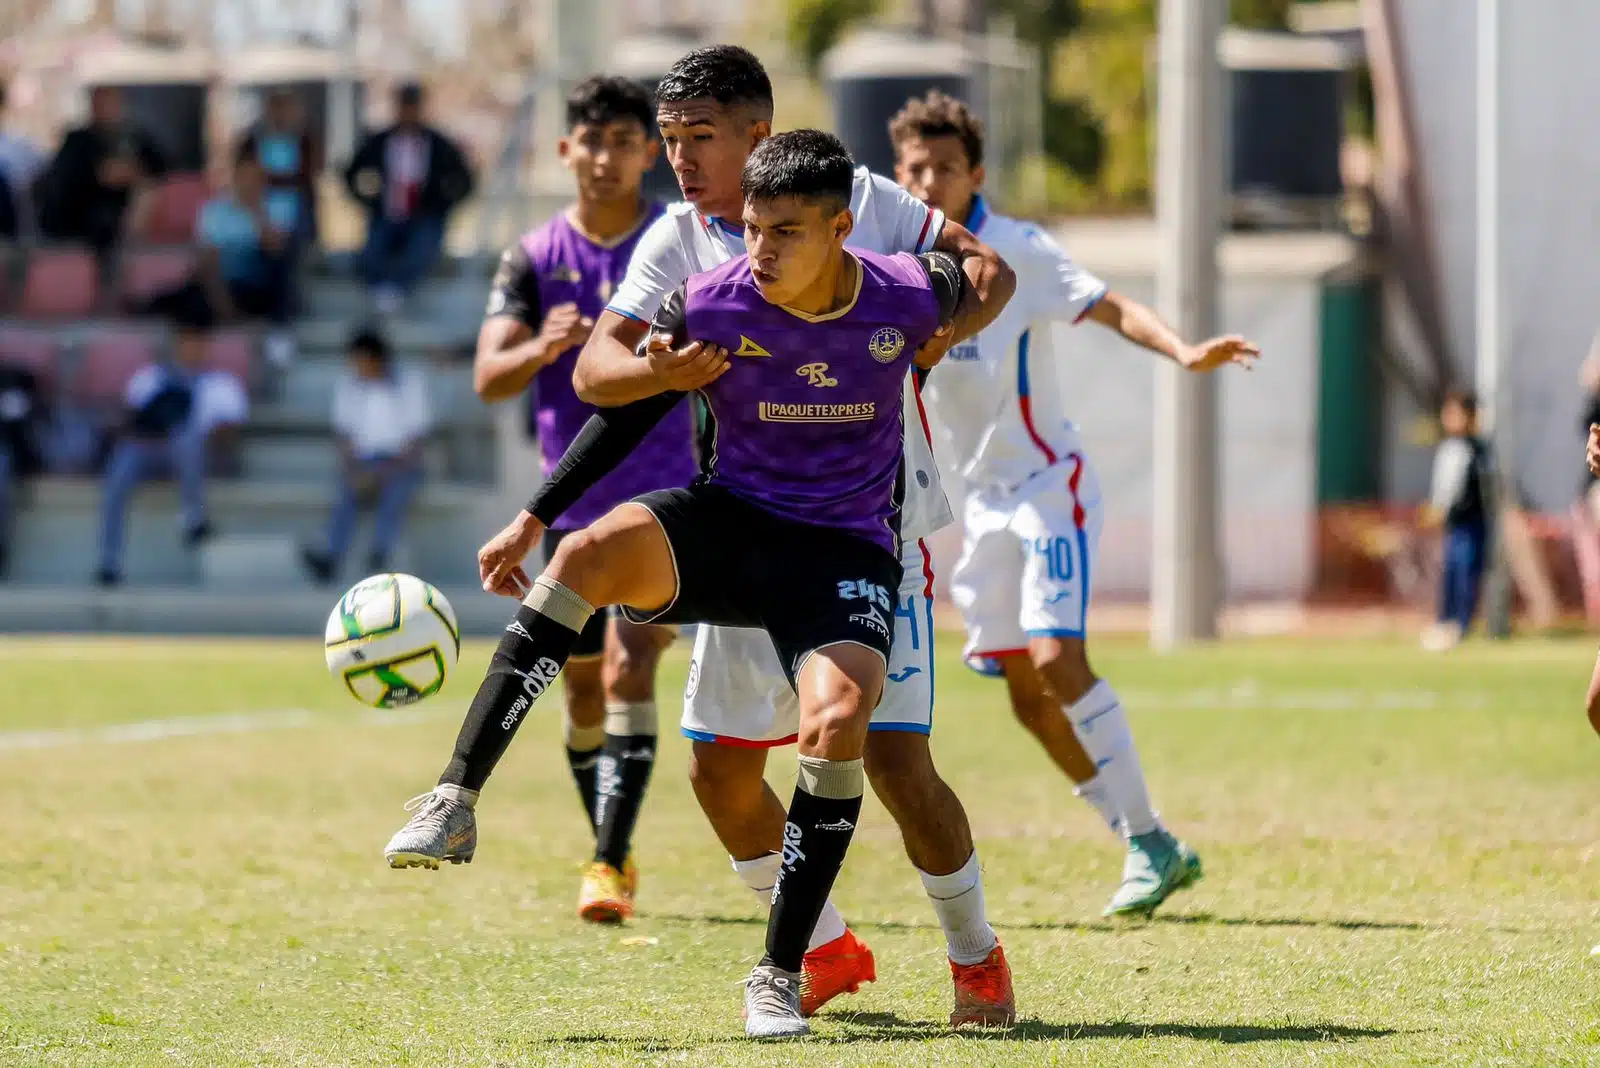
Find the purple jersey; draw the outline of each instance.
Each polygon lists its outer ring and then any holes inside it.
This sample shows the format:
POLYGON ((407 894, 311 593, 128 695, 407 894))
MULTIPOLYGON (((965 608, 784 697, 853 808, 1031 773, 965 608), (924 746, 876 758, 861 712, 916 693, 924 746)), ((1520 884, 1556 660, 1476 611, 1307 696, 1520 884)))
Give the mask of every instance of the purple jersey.
POLYGON ((679 337, 718 344, 730 352, 734 366, 703 391, 714 421, 713 444, 704 464, 707 480, 786 519, 849 530, 898 555, 904 448, 903 407, 905 380, 915 352, 940 326, 940 307, 923 265, 911 254, 889 256, 851 250, 860 265, 858 295, 844 310, 822 316, 808 316, 765 301, 753 280, 746 256, 694 277, 663 307, 657 326, 679 337))
MULTIPOLYGON (((584 234, 562 212, 506 250, 491 289, 487 316, 512 316, 537 332, 546 311, 563 303, 575 303, 583 315, 596 319, 623 278, 640 235, 663 213, 660 205, 652 205, 637 227, 619 240, 604 244, 584 234)), ((686 404, 671 412, 617 468, 594 485, 552 525, 559 530, 585 527, 618 504, 650 490, 683 486, 694 478, 697 468, 693 448, 693 414, 686 404)), ((529 432, 537 437, 547 477, 595 409, 575 396, 571 378, 580 350, 571 348, 538 373, 529 392, 529 432)))

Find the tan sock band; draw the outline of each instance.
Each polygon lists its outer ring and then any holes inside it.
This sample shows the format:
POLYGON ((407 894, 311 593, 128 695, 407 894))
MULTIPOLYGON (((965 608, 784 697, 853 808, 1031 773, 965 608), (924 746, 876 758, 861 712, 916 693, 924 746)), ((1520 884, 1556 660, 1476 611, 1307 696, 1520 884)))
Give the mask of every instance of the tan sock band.
POLYGON ((565 727, 565 744, 567 748, 579 752, 587 752, 600 748, 604 743, 606 728, 602 725, 583 727, 574 725, 568 720, 565 727))
POLYGON ((657 707, 654 701, 639 702, 607 702, 603 733, 616 736, 655 736, 658 732, 658 720, 657 707))
POLYGON ((559 582, 541 575, 535 582, 523 602, 525 606, 575 632, 581 632, 596 609, 570 589, 559 582))
POLYGON ((864 795, 864 763, 862 759, 836 761, 801 755, 799 759, 798 780, 800 788, 817 797, 839 800, 848 800, 864 795))

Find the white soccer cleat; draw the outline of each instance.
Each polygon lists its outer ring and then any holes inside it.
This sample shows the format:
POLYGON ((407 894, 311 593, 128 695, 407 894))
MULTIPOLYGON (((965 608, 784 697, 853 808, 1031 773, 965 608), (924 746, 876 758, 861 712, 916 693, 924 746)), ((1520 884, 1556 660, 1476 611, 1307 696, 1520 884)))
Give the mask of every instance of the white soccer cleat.
POLYGON ((801 1011, 801 976, 799 972, 791 972, 769 965, 758 965, 745 982, 744 1016, 747 1037, 765 1039, 804 1037, 810 1033, 809 1026, 801 1011))
POLYGON ((473 808, 464 801, 432 791, 407 801, 406 810, 415 812, 406 825, 392 837, 385 849, 385 858, 393 868, 423 867, 438 869, 442 860, 457 864, 471 862, 475 852, 477 836, 473 808))

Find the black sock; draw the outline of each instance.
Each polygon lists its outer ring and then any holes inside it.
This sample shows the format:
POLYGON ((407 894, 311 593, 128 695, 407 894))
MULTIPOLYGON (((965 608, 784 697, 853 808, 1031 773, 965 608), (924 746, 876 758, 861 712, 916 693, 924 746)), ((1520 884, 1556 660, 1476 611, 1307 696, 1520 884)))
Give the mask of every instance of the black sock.
POLYGON ((584 750, 578 750, 568 746, 566 752, 569 767, 588 817, 590 828, 596 827, 597 769, 602 752, 602 746, 584 750))
POLYGON ((476 792, 481 789, 535 700, 549 688, 564 665, 592 608, 561 584, 541 577, 504 633, 484 679, 472 701, 455 744, 454 755, 439 780, 441 784, 455 784, 476 792))
POLYGON ((774 889, 763 963, 798 973, 811 936, 846 855, 861 808, 864 779, 862 760, 831 761, 801 756, 800 775, 785 824, 782 860, 774 889))
POLYGON ((595 821, 596 831, 596 858, 621 869, 631 849, 631 840, 654 763, 656 751, 656 710, 654 702, 615 704, 608 709, 606 742, 600 763, 595 821))

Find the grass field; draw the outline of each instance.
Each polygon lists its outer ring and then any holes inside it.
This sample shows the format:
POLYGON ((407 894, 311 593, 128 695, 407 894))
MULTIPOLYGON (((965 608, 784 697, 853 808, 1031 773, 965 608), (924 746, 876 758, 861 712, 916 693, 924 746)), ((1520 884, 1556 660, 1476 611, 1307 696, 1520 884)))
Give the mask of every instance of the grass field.
MULTIPOLYGON (((750 1046, 740 1039, 737 984, 761 949, 756 910, 702 821, 685 782, 686 743, 667 736, 638 841, 644 876, 640 919, 623 930, 586 928, 571 913, 587 833, 560 755, 557 701, 531 717, 482 804, 477 862, 439 872, 387 870, 380 848, 404 817, 400 803, 434 781, 488 648, 472 648, 451 688, 413 716, 364 716, 324 674, 315 644, 5 639, 0 645, 0 1062, 8 1065, 1015 1064, 1600 1063, 1600 835, 1600 747, 1579 710, 1593 648, 1580 642, 1466 647, 1448 658, 1424 659, 1407 644, 1242 643, 1162 660, 1129 643, 1104 646, 1097 664, 1126 696, 1156 797, 1172 825, 1204 853, 1208 877, 1147 924, 1109 926, 1097 917, 1121 865, 1118 850, 1008 716, 998 687, 943 661, 935 753, 970 811, 981 846, 990 911, 1014 965, 1022 1024, 1006 1036, 948 1036, 949 983, 940 934, 888 820, 872 801, 837 893, 843 910, 878 953, 880 981, 825 1011, 805 1047, 750 1046)), ((788 796, 793 756, 774 758, 773 779, 788 796)), ((681 688, 683 657, 674 655, 663 692, 681 688)))

